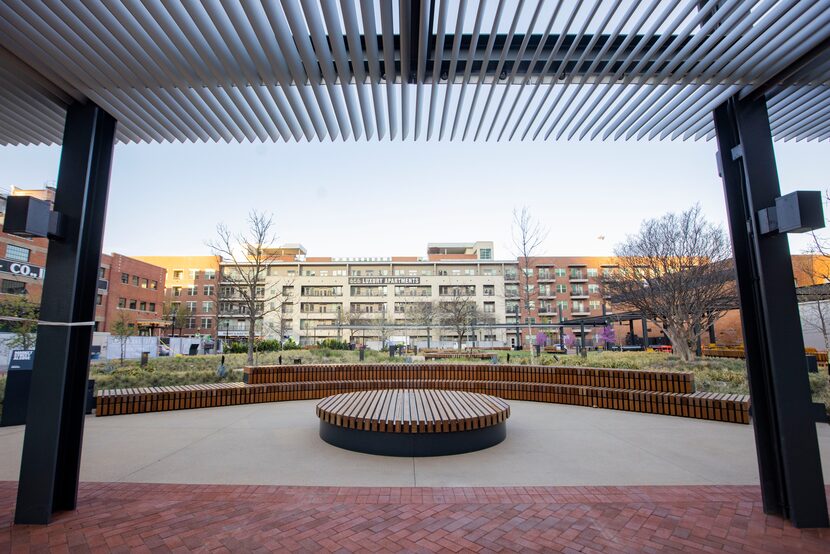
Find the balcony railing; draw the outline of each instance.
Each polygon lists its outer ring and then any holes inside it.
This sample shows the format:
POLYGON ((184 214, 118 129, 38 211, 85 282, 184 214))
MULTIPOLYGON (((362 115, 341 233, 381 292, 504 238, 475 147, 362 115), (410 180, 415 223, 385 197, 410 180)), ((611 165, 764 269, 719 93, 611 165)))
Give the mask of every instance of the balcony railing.
POLYGON ((342 292, 326 291, 302 291, 302 296, 319 297, 337 297, 342 296, 342 292))
POLYGON ((553 273, 547 272, 540 272, 537 277, 538 282, 539 281, 550 281, 555 280, 555 276, 553 273))
POLYGON ((569 276, 569 280, 573 282, 583 281, 587 281, 588 279, 586 274, 584 273, 570 273, 569 276))

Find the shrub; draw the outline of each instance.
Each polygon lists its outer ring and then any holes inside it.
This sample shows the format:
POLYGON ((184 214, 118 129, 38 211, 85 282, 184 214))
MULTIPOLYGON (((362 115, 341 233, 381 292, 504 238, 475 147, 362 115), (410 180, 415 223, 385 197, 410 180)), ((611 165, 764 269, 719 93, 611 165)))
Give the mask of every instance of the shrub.
POLYGON ((348 350, 350 345, 346 342, 331 338, 332 339, 325 339, 319 342, 319 347, 334 350, 348 350))
POLYGON ((282 349, 285 350, 299 350, 300 346, 291 338, 290 338, 282 344, 282 349))
POLYGON ((257 352, 272 352, 281 351, 282 347, 279 340, 273 339, 267 339, 263 340, 256 344, 255 348, 257 352))

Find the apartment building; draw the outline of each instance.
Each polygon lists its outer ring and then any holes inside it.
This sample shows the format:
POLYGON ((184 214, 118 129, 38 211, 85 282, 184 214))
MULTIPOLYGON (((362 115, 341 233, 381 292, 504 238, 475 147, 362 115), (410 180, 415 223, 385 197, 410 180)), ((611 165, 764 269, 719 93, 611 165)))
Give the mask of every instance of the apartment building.
MULTIPOLYGON (((527 259, 521 258, 510 266, 505 276, 505 294, 507 322, 515 326, 507 331, 511 346, 517 343, 524 345, 533 344, 537 333, 541 330, 547 334, 552 342, 560 342, 560 329, 546 329, 533 326, 539 324, 552 324, 613 313, 613 307, 608 304, 602 293, 601 284, 603 279, 608 277, 617 265, 613 257, 560 257, 540 256, 527 259), (529 291, 529 299, 525 297, 529 291)), ((585 329, 586 344, 593 344, 595 333, 591 327, 585 329)), ((563 332, 580 337, 581 331, 580 327, 567 327, 563 332)))
MULTIPOLYGON (((256 332, 258 336, 273 338, 291 338, 301 344, 312 344, 328 337, 377 347, 389 336, 405 336, 417 344, 451 343, 457 339, 453 331, 433 329, 428 334, 417 312, 424 303, 436 305, 462 297, 475 302, 483 321, 476 323, 505 323, 504 274, 509 262, 493 261, 493 245, 489 242, 429 244, 426 257, 355 258, 309 257, 302 245, 286 245, 280 248, 277 257, 264 272, 261 291, 266 313, 256 332)), ((219 338, 246 337, 249 329, 244 307, 230 279, 223 279, 220 292, 219 338)), ((466 336, 466 342, 493 345, 507 344, 505 328, 482 328, 466 336)), ((222 275, 235 269, 223 264, 222 275)))
POLYGON ((163 301, 166 305, 165 318, 168 324, 171 320, 177 322, 176 329, 171 325, 165 327, 165 334, 180 336, 209 335, 216 338, 217 328, 218 294, 218 276, 220 265, 219 256, 137 256, 136 259, 161 267, 166 271, 166 279, 163 291, 163 301), (184 313, 184 317, 170 318, 170 312, 184 313))
MULTIPOLYGON (((0 295, 24 295, 33 302, 39 303, 41 298, 43 278, 45 274, 45 267, 48 242, 47 238, 26 238, 0 232, 0 295)), ((24 189, 13 186, 7 194, 0 194, 0 226, 5 216, 6 197, 11 196, 30 196, 53 203, 55 192, 55 187, 46 187, 42 189, 24 189)))
POLYGON ((94 331, 112 332, 114 325, 122 319, 128 326, 136 328, 137 333, 143 335, 158 335, 164 325, 163 316, 163 307, 165 283, 165 271, 162 267, 120 254, 114 253, 110 255, 102 254, 98 278, 98 289, 94 331))

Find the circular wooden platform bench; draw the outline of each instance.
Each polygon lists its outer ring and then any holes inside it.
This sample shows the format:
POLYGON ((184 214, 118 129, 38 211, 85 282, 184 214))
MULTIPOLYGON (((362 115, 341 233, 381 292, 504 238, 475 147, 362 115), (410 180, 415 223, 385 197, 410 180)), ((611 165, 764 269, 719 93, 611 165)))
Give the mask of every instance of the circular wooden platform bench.
POLYGON ((349 450, 380 455, 415 457, 450 455, 476 451, 496 445, 506 439, 506 421, 510 414, 510 407, 504 400, 490 395, 449 390, 413 389, 387 389, 338 394, 323 399, 317 404, 316 413, 320 420, 319 435, 327 443, 349 450))

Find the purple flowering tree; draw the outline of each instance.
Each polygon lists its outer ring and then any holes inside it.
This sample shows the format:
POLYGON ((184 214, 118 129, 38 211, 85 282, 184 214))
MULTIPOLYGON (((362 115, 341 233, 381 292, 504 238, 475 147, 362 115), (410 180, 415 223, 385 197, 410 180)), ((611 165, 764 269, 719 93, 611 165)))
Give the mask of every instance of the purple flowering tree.
POLYGON ((576 342, 575 336, 571 334, 567 334, 564 338, 564 343, 567 349, 571 349, 575 346, 576 342))
POLYGON ((536 336, 536 340, 535 344, 539 346, 540 348, 544 348, 547 344, 548 340, 548 336, 542 331, 538 332, 536 336))
POLYGON ((616 336, 615 329, 610 326, 604 326, 597 335, 597 339, 607 347, 610 344, 616 343, 616 336))

